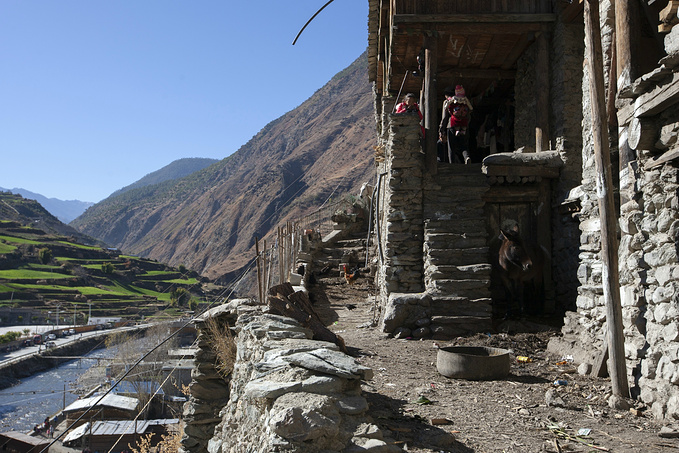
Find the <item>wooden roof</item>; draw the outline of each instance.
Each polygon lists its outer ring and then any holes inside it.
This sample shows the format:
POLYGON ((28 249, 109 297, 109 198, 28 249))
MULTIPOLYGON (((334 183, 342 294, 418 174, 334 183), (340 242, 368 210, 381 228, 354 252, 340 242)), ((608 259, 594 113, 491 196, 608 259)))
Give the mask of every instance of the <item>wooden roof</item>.
POLYGON ((459 84, 464 85, 468 96, 472 97, 481 93, 494 83, 513 80, 518 59, 538 34, 551 28, 555 18, 551 0, 370 0, 369 31, 369 45, 370 77, 379 93, 395 95, 399 92, 420 92, 422 85, 421 71, 418 67, 418 55, 422 54, 425 36, 434 37, 437 41, 438 70, 436 75, 438 90, 441 94, 445 88, 459 84))

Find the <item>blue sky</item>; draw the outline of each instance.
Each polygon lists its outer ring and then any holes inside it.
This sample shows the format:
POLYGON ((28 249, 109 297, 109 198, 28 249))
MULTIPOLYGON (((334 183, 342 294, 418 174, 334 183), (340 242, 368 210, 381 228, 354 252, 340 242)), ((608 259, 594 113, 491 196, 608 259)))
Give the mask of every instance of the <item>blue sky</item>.
POLYGON ((111 193, 182 157, 207 157, 221 159, 236 151, 267 123, 298 106, 366 50, 368 0, 335 0, 309 25, 293 47, 292 43, 300 28, 327 0, 261 1, 205 0, 3 0, 0 4, 0 151, 2 165, 0 187, 25 189, 53 198, 99 202, 111 193))

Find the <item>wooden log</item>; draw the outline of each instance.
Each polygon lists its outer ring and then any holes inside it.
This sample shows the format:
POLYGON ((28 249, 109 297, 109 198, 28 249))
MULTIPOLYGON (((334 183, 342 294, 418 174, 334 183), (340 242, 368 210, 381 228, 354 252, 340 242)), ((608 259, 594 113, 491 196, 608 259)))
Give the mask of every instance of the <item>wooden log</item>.
POLYGON ((590 374, 595 377, 604 378, 608 376, 607 362, 609 358, 607 343, 604 343, 604 347, 602 351, 598 355, 592 369, 590 374))
POLYGON ((613 395, 629 398, 629 389, 625 356, 618 262, 617 221, 614 200, 610 154, 606 116, 602 48, 598 0, 585 0, 584 15, 587 68, 589 73, 589 84, 591 107, 592 134, 595 158, 597 195, 601 224, 602 283, 606 307, 607 341, 611 363, 609 369, 613 395))
POLYGON ((628 144, 631 149, 638 150, 652 150, 657 139, 656 134, 655 122, 646 118, 636 118, 636 117, 631 120, 628 130, 628 144))
POLYGON ((346 346, 343 339, 328 329, 315 311, 307 295, 304 292, 298 291, 296 293, 289 281, 269 288, 267 296, 267 304, 271 313, 292 318, 298 321, 302 326, 310 329, 313 333, 313 340, 326 341, 336 344, 342 352, 347 353, 346 346))

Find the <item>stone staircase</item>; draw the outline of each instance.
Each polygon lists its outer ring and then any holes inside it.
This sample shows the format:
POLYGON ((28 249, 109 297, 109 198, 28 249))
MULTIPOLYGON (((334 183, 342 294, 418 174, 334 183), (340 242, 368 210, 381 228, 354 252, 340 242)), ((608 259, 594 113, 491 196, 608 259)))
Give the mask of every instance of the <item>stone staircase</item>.
POLYGON ((489 188, 480 164, 465 165, 440 165, 432 183, 424 188, 425 206, 435 207, 424 213, 424 283, 426 291, 432 298, 430 310, 432 333, 437 336, 448 337, 470 332, 488 331, 491 327, 492 307, 490 292, 491 267, 489 259, 487 223, 483 197, 489 188))

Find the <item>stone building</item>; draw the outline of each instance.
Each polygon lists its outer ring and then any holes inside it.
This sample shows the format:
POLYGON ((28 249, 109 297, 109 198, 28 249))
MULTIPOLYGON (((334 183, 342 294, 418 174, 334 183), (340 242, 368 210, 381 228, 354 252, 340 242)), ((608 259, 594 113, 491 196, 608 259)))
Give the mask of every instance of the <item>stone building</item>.
MULTIPOLYGON (((544 275, 539 279, 540 294, 525 308, 564 317, 563 337, 549 344, 553 352, 567 350, 580 362, 593 363, 605 348, 606 310, 602 287, 601 228, 598 209, 588 72, 585 63, 584 0, 570 2, 543 0, 456 2, 445 0, 369 0, 369 73, 374 84, 377 137, 376 229, 380 263, 377 279, 382 310, 382 330, 420 337, 446 337, 487 329, 511 306, 495 266, 499 229, 515 226, 545 252, 544 275), (462 84, 473 106, 468 132, 472 164, 441 163, 436 144, 445 90, 462 84), (419 93, 424 136, 416 114, 394 113, 396 102, 407 92, 419 93)), ((679 417, 679 298, 677 165, 679 120, 679 33, 676 0, 603 0, 599 2, 610 142, 619 224, 619 266, 628 378, 633 394, 652 406, 656 417, 679 417)))

